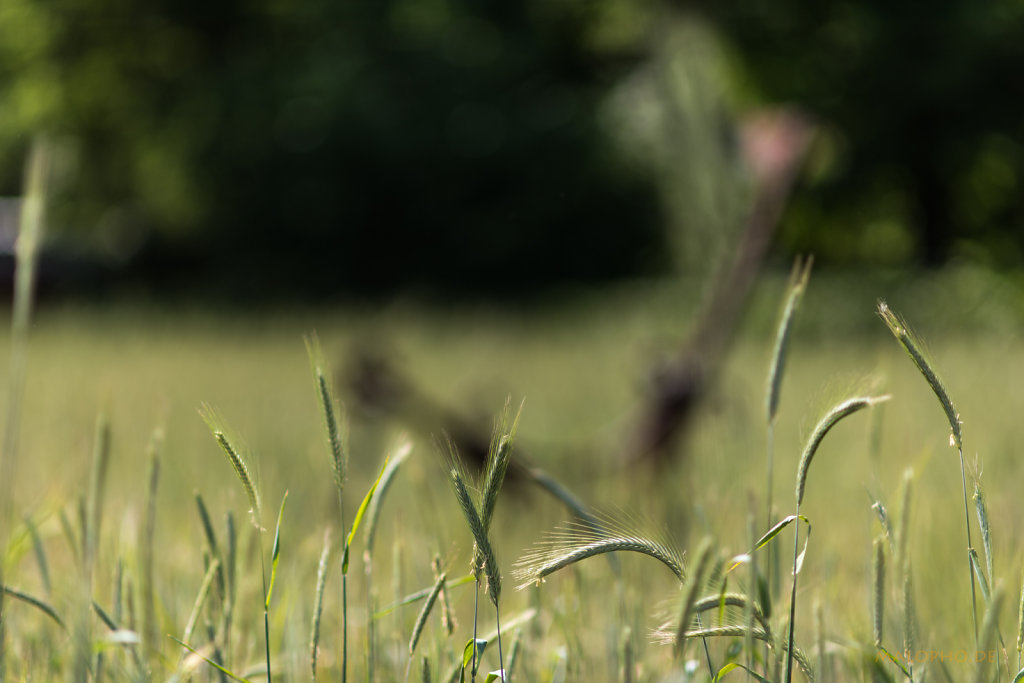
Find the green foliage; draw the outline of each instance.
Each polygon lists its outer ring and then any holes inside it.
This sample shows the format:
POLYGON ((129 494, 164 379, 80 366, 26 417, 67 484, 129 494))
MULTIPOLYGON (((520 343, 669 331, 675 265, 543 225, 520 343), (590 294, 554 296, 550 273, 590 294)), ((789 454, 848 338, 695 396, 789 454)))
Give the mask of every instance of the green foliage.
POLYGON ((620 0, 602 0, 594 8, 575 2, 553 7, 541 1, 507 5, 451 0, 391 0, 363 4, 254 2, 130 4, 113 0, 10 0, 0 14, 0 194, 15 194, 26 137, 39 130, 57 133, 76 163, 57 206, 55 225, 92 236, 93 249, 118 262, 135 256, 139 269, 185 258, 226 288, 303 287, 322 295, 348 284, 381 289, 409 280, 510 288, 502 274, 528 258, 536 281, 598 277, 649 270, 662 259, 657 210, 648 181, 618 155, 600 121, 599 105, 621 73, 620 62, 634 62, 635 43, 623 47, 621 18, 632 14, 620 0), (386 276, 367 254, 387 253, 386 276))
POLYGON ((748 100, 799 104, 823 121, 825 131, 810 159, 809 186, 796 197, 781 235, 791 250, 816 253, 824 262, 867 259, 897 264, 912 256, 936 265, 955 255, 972 255, 996 263, 1019 263, 1024 251, 1019 222, 1023 204, 1024 148, 1015 109, 1015 74, 1024 64, 1018 38, 1024 22, 1024 10, 1013 0, 980 3, 956 0, 922 6, 871 0, 855 3, 815 3, 804 0, 764 1, 731 0, 699 3, 733 49, 733 64, 748 100))

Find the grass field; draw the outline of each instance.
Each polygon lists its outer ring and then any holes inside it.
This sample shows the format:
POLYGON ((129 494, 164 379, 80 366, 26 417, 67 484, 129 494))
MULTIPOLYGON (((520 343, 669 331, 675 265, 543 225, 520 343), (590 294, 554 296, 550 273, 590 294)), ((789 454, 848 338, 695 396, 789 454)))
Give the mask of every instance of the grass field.
MULTIPOLYGON (((318 401, 302 337, 316 330, 329 365, 343 371, 349 348, 360 343, 388 349, 425 393, 489 422, 509 397, 525 402, 516 443, 588 505, 672 538, 689 560, 704 535, 712 537, 712 556, 723 562, 750 549, 749 513, 755 509, 757 536, 769 528, 764 512, 766 460, 765 383, 785 277, 766 277, 726 367, 672 466, 659 474, 622 464, 619 457, 652 366, 679 348, 701 291, 684 283, 640 283, 570 296, 536 308, 499 311, 465 304, 447 310, 405 302, 376 307, 274 311, 162 310, 137 303, 43 306, 31 331, 23 423, 12 505, 16 521, 32 519, 47 563, 48 586, 24 523, 14 529, 3 582, 50 604, 68 625, 82 622, 81 506, 86 508, 97 415, 108 416, 112 437, 91 595, 122 628, 117 639, 94 611, 85 631, 63 630, 39 610, 18 600, 5 601, 7 670, 15 680, 73 679, 75 641, 88 633, 90 667, 108 680, 186 676, 219 681, 220 675, 165 635, 182 638, 210 558, 194 497, 201 493, 223 546, 229 510, 239 533, 237 609, 227 637, 220 629, 214 592, 201 611, 189 643, 212 657, 211 640, 231 672, 257 680, 265 659, 260 553, 268 564, 280 499, 290 492, 280 531, 281 555, 268 619, 274 679, 299 681, 311 677, 309 644, 320 553, 327 528, 335 545, 324 596, 318 663, 321 680, 340 679, 343 612, 338 564, 343 536, 318 401), (154 533, 155 644, 136 645, 131 634, 139 632, 149 442, 155 427, 163 429, 154 533), (262 535, 247 524, 247 496, 197 411, 204 402, 214 407, 248 445, 263 501, 262 535)), ((933 680, 1012 680, 1016 670, 1024 508, 1018 495, 1024 394, 1014 387, 1024 372, 1024 300, 1016 283, 990 274, 958 269, 916 280, 895 275, 814 277, 796 322, 775 430, 773 492, 778 519, 792 512, 796 467, 808 435, 827 408, 852 394, 892 394, 891 400, 840 422, 824 441, 810 471, 801 509, 814 527, 798 583, 796 642, 818 670, 818 680, 905 676, 894 664, 874 664, 872 543, 882 532, 871 498, 881 500, 898 526, 905 471, 913 468, 913 493, 906 531, 917 616, 915 648, 938 662, 913 670, 933 680), (961 414, 967 468, 980 474, 991 521, 994 570, 1004 596, 999 624, 1009 660, 977 679, 978 666, 956 658, 979 651, 972 622, 960 468, 945 416, 932 391, 874 311, 880 296, 916 325, 961 414)), ((674 680, 696 665, 695 680, 709 678, 703 647, 691 643, 680 658, 648 636, 665 619, 679 619, 680 586, 674 574, 650 557, 620 552, 621 577, 606 560, 592 559, 553 575, 538 589, 514 590, 513 564, 569 515, 560 503, 523 482, 501 493, 490 535, 504 579, 502 625, 533 615, 505 636, 505 655, 520 632, 512 680, 674 680)), ((413 433, 413 450, 382 499, 372 575, 377 609, 435 584, 434 555, 450 579, 468 574, 475 542, 447 481, 443 459, 428 434, 413 433)), ((352 411, 350 418, 350 467, 343 495, 347 525, 396 441, 401 426, 352 411)), ((416 650, 412 678, 421 679, 421 656, 427 656, 434 680, 443 680, 472 636, 473 588, 463 584, 448 591, 459 625, 450 637, 432 613, 416 650)), ((421 600, 374 619, 376 680, 401 679, 421 600)), ((362 534, 355 535, 347 589, 348 677, 366 680, 367 606, 362 534)), ((903 651, 903 586, 890 550, 882 643, 893 653, 903 651)), ((717 670, 731 654, 744 664, 743 637, 708 641, 717 670)), ((785 634, 789 579, 774 602, 776 635, 785 634)), ((494 630, 493 608, 480 590, 480 633, 494 630)), ((776 540, 784 571, 792 543, 791 526, 776 540)), ((746 591, 749 568, 730 573, 729 590, 746 591)), ((972 502, 973 546, 986 562, 972 502)), ((485 652, 484 672, 499 668, 493 643, 485 652)), ((725 620, 743 626, 743 610, 730 609, 725 620)), ((701 591, 715 593, 721 583, 714 579, 701 591)), ((766 566, 772 545, 757 554, 766 566)), ((987 603, 979 593, 978 621, 987 603)))

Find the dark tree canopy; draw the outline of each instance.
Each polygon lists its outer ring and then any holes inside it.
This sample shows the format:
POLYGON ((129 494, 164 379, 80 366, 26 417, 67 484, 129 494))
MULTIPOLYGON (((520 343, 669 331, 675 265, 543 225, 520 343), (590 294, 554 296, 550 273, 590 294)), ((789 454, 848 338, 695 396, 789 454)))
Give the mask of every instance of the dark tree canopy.
POLYGON ((909 257, 933 265, 959 255, 980 256, 996 264, 1019 264, 1024 256, 1024 79, 1024 6, 1007 0, 978 3, 965 0, 935 2, 813 2, 809 0, 703 2, 702 6, 738 50, 747 83, 762 99, 798 103, 819 116, 826 126, 821 152, 820 175, 812 180, 794 207, 782 238, 791 249, 813 251, 827 258, 877 258, 898 264, 909 257))
POLYGON ((29 137, 40 130, 63 140, 73 169, 55 204, 56 227, 144 278, 176 278, 259 293, 278 288, 325 295, 419 284, 469 291, 511 290, 664 270, 671 261, 664 199, 666 184, 651 181, 652 165, 628 158, 600 110, 618 84, 650 60, 668 14, 699 15, 712 24, 730 56, 731 89, 750 105, 792 103, 815 115, 823 128, 803 182, 784 218, 778 250, 817 253, 820 262, 938 263, 965 253, 999 264, 1024 262, 1024 79, 1024 8, 1008 0, 926 3, 703 0, 682 3, 582 0, 510 2, 457 0, 382 0, 375 2, 241 0, 207 3, 190 0, 4 0, 0 16, 0 194, 16 194, 29 137))
POLYGON ((596 57, 588 45, 587 20, 534 3, 403 0, 351 3, 258 1, 129 3, 122 0, 13 0, 0 11, 0 42, 4 50, 0 89, 17 103, 0 123, 0 143, 7 188, 17 187, 17 156, 29 130, 44 129, 72 139, 79 170, 57 212, 64 225, 99 230, 113 249, 130 249, 136 267, 150 274, 181 271, 255 290, 292 285, 324 294, 350 287, 387 289, 406 282, 509 291, 552 281, 586 280, 656 270, 664 261, 657 203, 647 178, 620 158, 598 121, 597 106, 619 67, 596 57))

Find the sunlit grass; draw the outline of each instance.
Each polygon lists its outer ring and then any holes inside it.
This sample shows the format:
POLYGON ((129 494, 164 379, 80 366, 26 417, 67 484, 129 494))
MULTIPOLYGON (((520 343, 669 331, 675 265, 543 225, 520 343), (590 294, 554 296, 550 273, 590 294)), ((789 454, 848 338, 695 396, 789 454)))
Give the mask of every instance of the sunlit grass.
MULTIPOLYGON (((275 678, 301 679, 309 673, 309 630, 325 527, 338 544, 337 496, 325 458, 320 409, 312 386, 302 336, 316 329, 329 366, 343 369, 348 348, 369 336, 384 340, 422 391, 481 416, 484 430, 509 395, 527 397, 518 442, 541 465, 590 505, 628 509, 658 522, 691 553, 703 535, 712 535, 723 557, 748 550, 749 494, 764 502, 763 394, 777 304, 783 279, 767 282, 716 389, 700 411, 677 463, 658 478, 639 470, 625 474, 618 457, 651 364, 673 351, 686 329, 684 316, 668 304, 680 294, 672 285, 626 288, 606 297, 606 303, 505 314, 484 310, 435 311, 402 305, 379 312, 345 309, 279 313, 159 312, 139 306, 42 309, 31 335, 15 510, 33 517, 49 559, 53 595, 47 594, 27 540, 14 547, 10 584, 58 605, 67 603, 78 575, 73 552, 61 533, 60 510, 74 520, 89 470, 97 413, 109 416, 112 440, 95 579, 95 600, 112 609, 117 561, 134 573, 145 506, 149 440, 157 425, 165 432, 156 512, 154 581, 160 632, 181 634, 203 577, 203 532, 193 508, 193 491, 200 491, 222 538, 227 510, 234 514, 242 557, 232 660, 238 671, 263 660, 262 609, 256 537, 244 522, 249 504, 196 410, 204 401, 225 411, 250 448, 257 485, 274 510, 287 489, 291 494, 282 525, 283 550, 269 618, 275 678)), ((800 452, 822 409, 847 395, 850 377, 876 372, 892 399, 881 407, 881 454, 872 456, 869 417, 837 425, 828 438, 828 454, 816 460, 802 511, 815 523, 806 567, 800 577, 796 640, 810 653, 815 640, 812 604, 821 600, 831 638, 871 640, 871 544, 879 532, 869 496, 877 496, 896 514, 904 469, 915 471, 910 542, 921 642, 934 649, 972 649, 970 594, 964 581, 963 513, 956 453, 948 446, 948 425, 927 386, 868 307, 862 326, 833 333, 814 318, 822 299, 813 281, 793 338, 775 437, 775 500, 790 501, 800 452)), ((1021 481, 1024 401, 1013 382, 1024 373, 1024 343, 968 311, 969 324, 948 329, 900 305, 918 323, 962 415, 969 466, 979 462, 991 519, 996 575, 1006 579, 1006 603, 1015 605, 1022 557, 1014 542, 1024 531, 1024 513, 1012 482, 1021 481)), ((637 660, 654 670, 672 670, 672 651, 645 638, 658 624, 657 605, 679 589, 670 572, 652 571, 641 557, 622 557, 625 616, 606 597, 614 575, 606 562, 590 561, 564 576, 549 576, 537 606, 531 590, 502 594, 502 624, 534 605, 541 609, 521 641, 515 669, 531 681, 550 673, 563 646, 570 675, 607 672, 629 626, 637 660)), ((473 547, 430 438, 413 433, 414 451, 393 481, 381 512, 373 563, 378 608, 436 583, 430 562, 438 553, 449 579, 468 573, 473 547)), ((560 505, 531 488, 502 494, 492 529, 504 575, 543 533, 568 517, 560 505)), ((366 419, 351 405, 350 515, 379 471, 400 426, 366 419)), ((416 652, 442 673, 470 636, 473 591, 467 586, 450 590, 460 630, 448 639, 434 615, 425 626, 416 652)), ((376 668, 380 675, 404 672, 418 603, 376 620, 376 668)), ((324 594, 318 671, 325 681, 340 672, 341 587, 334 567, 324 594)), ((54 636, 46 617, 8 600, 17 649, 47 673, 46 639, 54 636)), ((349 674, 362 681, 367 608, 361 566, 349 573, 349 674)), ((884 632, 899 633, 898 587, 891 586, 884 632)), ((1016 615, 1004 607, 1001 630, 1012 648, 1016 615)), ((156 645, 172 668, 182 651, 169 640, 156 645)), ((361 538, 351 559, 361 563, 361 538)))

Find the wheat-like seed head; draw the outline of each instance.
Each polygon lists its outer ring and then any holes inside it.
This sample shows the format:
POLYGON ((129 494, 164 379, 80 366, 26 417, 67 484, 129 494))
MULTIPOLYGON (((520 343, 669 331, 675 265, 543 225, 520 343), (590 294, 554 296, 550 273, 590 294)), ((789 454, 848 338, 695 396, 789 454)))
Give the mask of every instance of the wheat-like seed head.
POLYGON ((481 571, 486 575, 489 596, 496 607, 500 598, 501 588, 501 577, 495 554, 472 497, 458 468, 451 468, 450 477, 455 494, 472 533, 476 544, 476 551, 474 555, 473 571, 479 581, 481 571))
POLYGON ((766 408, 768 423, 774 422, 780 398, 781 386, 793 321, 809 279, 813 258, 797 259, 790 277, 786 299, 780 317, 768 376, 766 408))
POLYGON ((330 551, 330 536, 329 529, 324 532, 323 547, 318 566, 310 640, 311 672, 314 683, 317 679, 317 663, 319 652, 320 628, 324 595, 330 551))
POLYGON ((689 574, 683 588, 682 606, 676 634, 675 649, 676 654, 681 656, 686 642, 686 634, 689 628, 693 612, 693 608, 697 593, 700 589, 711 555, 712 541, 711 537, 706 537, 701 541, 689 574))
POLYGON ((947 390, 929 360, 922 343, 918 337, 909 327, 904 320, 889 308, 883 300, 878 305, 878 312, 887 326, 911 358, 932 389, 942 406, 952 430, 951 443, 962 450, 962 442, 961 421, 947 390))
POLYGON ((484 479, 484 483, 481 501, 481 517, 485 530, 489 531, 498 495, 510 463, 514 438, 517 430, 522 409, 522 402, 510 425, 510 403, 507 399, 500 418, 496 421, 489 448, 484 479))
POLYGON ((993 555, 990 525, 983 490, 980 485, 980 482, 975 482, 974 500, 985 553, 986 565, 988 577, 990 583, 994 582, 993 559, 993 555))
POLYGON ((259 493, 247 463, 233 443, 229 436, 230 432, 221 416, 208 405, 203 404, 200 411, 204 419, 207 423, 216 441, 223 451, 236 474, 250 502, 252 521, 257 528, 261 528, 261 503, 259 493))
POLYGON ((308 355, 322 414, 327 446, 331 458, 330 462, 336 485, 339 491, 343 489, 347 471, 348 451, 346 442, 347 432, 344 413, 339 411, 339 403, 325 369, 326 365, 318 337, 313 334, 305 339, 308 355))
POLYGON ((446 577, 446 573, 442 572, 437 578, 433 588, 427 597, 422 609, 419 614, 410 639, 408 647, 409 657, 413 655, 427 620, 439 595, 444 588, 446 577))
POLYGON ((685 580, 682 555, 670 540, 639 532, 631 522, 625 522, 609 517, 604 517, 586 521, 571 522, 551 533, 530 552, 522 557, 516 564, 515 577, 520 582, 516 589, 522 589, 542 581, 548 576, 565 567, 593 556, 619 551, 634 552, 648 555, 660 561, 670 569, 681 583, 685 580))
POLYGON ((797 508, 801 505, 806 483, 807 473, 812 460, 820 444, 828 432, 842 419, 862 409, 887 400, 889 395, 876 397, 859 397, 848 399, 838 404, 829 411, 816 426, 804 450, 799 463, 796 484, 796 496, 797 508))
POLYGON ((916 639, 915 635, 916 627, 916 618, 913 591, 913 584, 912 565, 909 558, 905 558, 903 565, 903 609, 904 650, 905 660, 912 661, 912 654, 916 651, 916 639))

